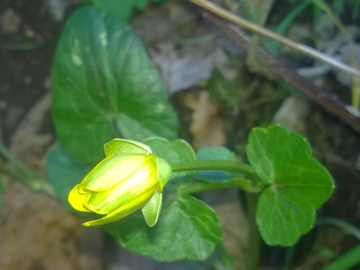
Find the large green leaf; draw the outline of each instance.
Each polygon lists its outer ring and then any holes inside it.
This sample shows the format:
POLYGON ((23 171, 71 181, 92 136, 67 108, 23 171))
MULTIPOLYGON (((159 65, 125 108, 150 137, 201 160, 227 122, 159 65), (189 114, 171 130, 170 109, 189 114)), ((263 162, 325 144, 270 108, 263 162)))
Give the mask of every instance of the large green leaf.
POLYGON ((215 245, 221 241, 222 237, 222 233, 221 228, 218 223, 218 218, 214 211, 201 201, 189 195, 172 198, 165 196, 163 208, 157 224, 151 228, 147 226, 142 215, 138 212, 118 222, 105 225, 104 229, 116 239, 123 246, 127 249, 133 252, 149 256, 160 261, 174 261, 183 259, 196 260, 203 260, 210 256, 214 249, 215 245))
POLYGON ((47 170, 50 183, 55 191, 59 200, 70 210, 74 211, 68 202, 68 195, 71 189, 82 180, 86 173, 90 171, 92 167, 85 165, 80 165, 73 161, 69 154, 62 148, 58 147, 50 152, 47 158, 47 170))
MULTIPOLYGON (((196 156, 194 151, 192 147, 185 141, 180 139, 169 141, 165 139, 156 137, 145 139, 144 143, 147 144, 155 155, 163 159, 169 163, 188 162, 192 162, 196 160, 196 156)), ((172 174, 170 183, 175 184, 182 184, 189 183, 194 177, 195 172, 188 171, 186 172, 178 172, 172 174)))
POLYGON ((79 10, 68 20, 57 49, 52 73, 53 103, 53 118, 58 137, 62 145, 76 161, 83 163, 93 163, 99 160, 103 153, 103 144, 116 136, 140 141, 151 136, 159 136, 171 139, 176 138, 178 123, 176 116, 168 101, 160 75, 153 65, 145 49, 128 25, 116 16, 94 7, 87 7, 79 10))
POLYGON ((288 246, 294 244, 301 235, 309 231, 314 223, 315 215, 315 210, 329 198, 333 191, 334 185, 331 177, 325 168, 316 160, 312 156, 310 147, 306 140, 297 134, 287 132, 285 128, 275 125, 265 129, 259 128, 255 128, 251 131, 246 149, 248 158, 250 162, 257 174, 263 182, 269 185, 260 195, 256 211, 256 221, 262 236, 266 243, 270 245, 279 245, 288 246))

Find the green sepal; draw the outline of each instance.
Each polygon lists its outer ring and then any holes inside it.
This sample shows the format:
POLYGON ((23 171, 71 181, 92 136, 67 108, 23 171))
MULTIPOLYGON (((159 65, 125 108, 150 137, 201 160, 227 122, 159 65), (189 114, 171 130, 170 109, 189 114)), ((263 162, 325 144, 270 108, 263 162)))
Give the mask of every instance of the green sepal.
MULTIPOLYGON (((170 164, 174 163, 183 162, 196 162, 196 156, 194 151, 190 144, 183 140, 179 139, 174 140, 170 141, 166 139, 158 137, 152 137, 145 140, 144 143, 150 147, 155 156, 159 157, 170 164)), ((172 173, 171 178, 171 183, 176 185, 179 184, 186 184, 191 182, 194 176, 195 172, 193 171, 188 171, 184 172, 180 172, 172 173)), ((159 177, 160 179, 163 177, 159 177)))
POLYGON ((152 227, 157 223, 159 215, 161 210, 162 204, 162 193, 156 190, 155 189, 155 193, 153 195, 144 207, 142 207, 142 211, 144 218, 146 222, 149 227, 152 227))
POLYGON ((116 155, 124 153, 131 154, 146 154, 151 153, 151 149, 146 145, 138 142, 136 141, 116 138, 104 144, 104 151, 107 157, 109 156, 116 155))
POLYGON ((168 182, 170 178, 172 173, 172 169, 169 163, 162 159, 156 156, 157 170, 157 174, 161 187, 161 191, 168 182))

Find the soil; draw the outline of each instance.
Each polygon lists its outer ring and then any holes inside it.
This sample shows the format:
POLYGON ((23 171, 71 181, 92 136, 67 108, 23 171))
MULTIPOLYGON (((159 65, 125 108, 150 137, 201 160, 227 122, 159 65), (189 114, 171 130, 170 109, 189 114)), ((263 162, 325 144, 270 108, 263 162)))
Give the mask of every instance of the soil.
POLYGON ((61 29, 61 24, 54 22, 44 6, 43 1, 38 0, 31 1, 21 0, 9 1, 5 0, 0 3, 0 18, 1 22, 0 43, 0 80, 1 84, 0 91, 0 113, 2 137, 5 144, 9 145, 11 137, 22 118, 28 111, 45 93, 50 91, 50 77, 51 67, 56 45, 61 29))
MULTIPOLYGON (((50 81, 51 67, 57 41, 62 28, 62 24, 54 20, 44 5, 44 1, 36 0, 2 0, 0 4, 0 134, 2 143, 13 150, 17 156, 41 175, 45 175, 44 157, 51 141, 54 141, 54 133, 50 124, 50 98, 42 111, 37 115, 38 127, 31 123, 32 129, 24 128, 24 123, 29 124, 27 116, 44 96, 50 92, 51 79, 50 81), (32 143, 30 137, 37 138, 42 149, 36 149, 32 143), (46 140, 44 133, 48 136, 46 140)), ((79 244, 83 229, 78 226, 78 218, 70 214, 54 199, 44 194, 33 192, 10 177, 4 176, 5 186, 0 219, 1 223, 0 236, 1 240, 0 249, 0 269, 17 270, 66 269, 101 269, 98 263, 98 268, 85 264, 81 258, 83 257, 79 244)))

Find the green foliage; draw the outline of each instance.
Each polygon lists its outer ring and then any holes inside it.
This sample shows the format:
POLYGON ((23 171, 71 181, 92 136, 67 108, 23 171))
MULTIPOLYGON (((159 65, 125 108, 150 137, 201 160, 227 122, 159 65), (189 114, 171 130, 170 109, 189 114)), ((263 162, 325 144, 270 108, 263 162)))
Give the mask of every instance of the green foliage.
POLYGON ((359 265, 360 263, 360 256, 359 258, 360 250, 360 244, 353 248, 348 251, 340 257, 333 262, 326 266, 320 269, 323 270, 336 270, 340 269, 345 270, 350 269, 354 269, 354 267, 359 265))
MULTIPOLYGON (((339 25, 339 23, 342 24, 338 18, 340 18, 343 16, 346 9, 347 1, 343 0, 334 0, 330 1, 318 0, 299 0, 293 3, 296 4, 277 25, 275 29, 275 32, 281 35, 284 35, 294 22, 311 7, 313 15, 313 26, 315 29, 315 37, 318 32, 316 29, 320 22, 323 13, 327 13, 327 15, 331 17, 335 24, 339 25)), ((352 1, 353 2, 348 1, 348 5, 352 5, 352 21, 359 17, 360 4, 360 0, 352 1)), ((268 45, 268 49, 273 55, 277 55, 279 51, 279 43, 275 41, 270 41, 268 45)), ((341 29, 338 30, 342 31, 341 29)))
POLYGON ((195 260, 203 260, 210 256, 214 249, 216 244, 220 243, 222 236, 222 232, 218 222, 217 216, 212 209, 198 199, 188 195, 178 196, 174 193, 165 193, 163 207, 157 225, 151 228, 146 225, 140 213, 134 214, 118 222, 107 225, 103 228, 127 249, 138 254, 147 255, 159 261, 174 261, 184 259, 195 260))
MULTIPOLYGON (((272 126, 266 129, 255 128, 250 134, 247 149, 249 165, 236 162, 234 153, 225 148, 204 147, 196 154, 187 142, 177 139, 178 120, 168 101, 160 75, 153 65, 145 49, 126 23, 117 16, 97 7, 88 7, 78 10, 68 21, 57 49, 52 75, 53 89, 53 118, 59 140, 62 146, 52 151, 48 157, 47 164, 50 181, 60 200, 68 207, 68 193, 84 176, 91 168, 83 163, 94 164, 104 158, 103 145, 116 137, 140 141, 149 146, 155 155, 172 165, 173 175, 163 191, 163 204, 157 224, 153 227, 148 227, 139 210, 119 221, 105 225, 104 229, 128 250, 162 261, 184 260, 205 260, 221 240, 222 234, 217 215, 205 204, 189 194, 211 189, 240 187, 249 192, 260 192, 256 213, 256 221, 263 239, 270 245, 292 245, 313 226, 316 210, 332 193, 333 183, 329 174, 311 155, 311 150, 307 142, 299 135, 287 132, 282 126, 272 126)), ((133 8, 144 9, 148 0, 114 1, 91 0, 94 4, 128 18, 133 8)), ((221 94, 223 89, 230 87, 237 89, 242 82, 236 81, 228 83, 217 73, 209 85, 221 94)), ((117 155, 120 148, 126 152, 130 149, 110 142, 106 152, 117 155)), ((238 95, 234 93, 229 96, 224 94, 221 99, 229 104, 238 95)), ((146 212, 159 209, 160 195, 146 212)), ((150 216, 150 223, 155 224, 159 212, 150 216)))
MULTIPOLYGON (((148 227, 145 222, 143 217, 139 211, 120 221, 104 226, 104 229, 110 234, 126 248, 137 253, 150 256, 158 260, 167 261, 172 261, 186 258, 192 260, 203 260, 209 256, 213 251, 216 244, 220 243, 222 235, 216 214, 205 204, 192 196, 186 195, 178 195, 171 186, 165 188, 163 206, 158 223, 152 228, 148 227)), ((48 156, 47 165, 50 181, 58 196, 60 201, 68 207, 70 207, 67 200, 69 191, 78 183, 91 168, 88 166, 77 164, 64 149, 59 147, 53 150, 48 156)), ((195 154, 191 147, 183 140, 166 141, 165 139, 153 137, 144 142, 150 147, 154 153, 169 162, 195 161, 195 154)), ((193 173, 185 175, 179 173, 170 181, 174 184, 179 184, 185 182, 178 179, 192 179, 193 173)))
POLYGON ((55 191, 58 198, 62 203, 62 204, 72 211, 73 209, 68 202, 68 195, 71 189, 82 180, 83 177, 91 170, 91 166, 84 165, 80 165, 74 161, 72 159, 68 153, 61 147, 57 147, 48 154, 47 161, 47 167, 48 175, 50 183, 55 191))
POLYGON ((196 157, 195 153, 193 149, 186 141, 179 139, 171 141, 167 140, 163 138, 155 137, 145 139, 144 144, 149 146, 154 154, 159 157, 163 159, 169 163, 173 163, 187 161, 195 161, 196 157))
POLYGON ((308 143, 299 135, 287 132, 283 127, 275 125, 266 129, 258 128, 254 128, 250 134, 246 150, 250 162, 259 178, 265 183, 269 185, 260 195, 256 211, 256 221, 262 236, 266 243, 270 245, 278 245, 289 246, 295 243, 299 237, 309 231, 314 222, 315 216, 315 210, 329 198, 333 190, 333 183, 330 175, 311 155, 311 150, 308 143))
MULTIPOLYGON (((131 16, 133 9, 135 8, 139 10, 144 10, 148 4, 149 0, 90 0, 93 4, 95 6, 101 7, 107 11, 115 14, 121 18, 125 20, 129 20, 131 16)), ((165 1, 163 0, 152 0, 152 2, 159 3, 165 1)))
POLYGON ((206 89, 208 89, 211 95, 211 98, 217 102, 223 102, 226 106, 232 107, 238 103, 243 91, 239 91, 247 88, 242 84, 241 77, 239 76, 232 80, 226 78, 216 69, 213 73, 210 80, 207 84, 206 89))
MULTIPOLYGON (((309 7, 313 2, 313 0, 304 0, 306 1, 301 1, 298 5, 291 9, 291 10, 280 22, 276 27, 275 32, 280 35, 284 35, 291 25, 298 17, 299 15, 303 13, 305 9, 309 7)), ((274 56, 278 55, 279 48, 280 44, 276 41, 270 41, 269 46, 269 50, 274 56)))
POLYGON ((146 50, 127 24, 117 17, 97 8, 87 7, 79 10, 68 20, 57 49, 52 75, 53 101, 53 120, 56 127, 57 135, 62 145, 78 163, 94 163, 100 159, 103 154, 102 145, 114 137, 121 137, 140 141, 148 137, 156 135, 170 139, 176 138, 178 123, 175 113, 168 103, 161 77, 149 58, 146 50))

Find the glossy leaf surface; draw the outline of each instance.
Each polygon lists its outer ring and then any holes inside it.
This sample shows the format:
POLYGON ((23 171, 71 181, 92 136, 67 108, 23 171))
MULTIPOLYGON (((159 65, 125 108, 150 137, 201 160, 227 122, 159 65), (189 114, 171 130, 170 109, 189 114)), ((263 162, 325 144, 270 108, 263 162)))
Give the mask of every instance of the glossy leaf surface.
POLYGON ((150 228, 146 224, 140 212, 130 216, 121 221, 104 226, 105 230, 127 249, 136 253, 149 256, 160 261, 175 261, 183 259, 196 260, 203 260, 210 256, 214 249, 216 244, 220 243, 222 236, 222 232, 218 222, 218 218, 214 211, 201 201, 188 195, 172 198, 166 196, 162 210, 157 224, 150 228))
POLYGON ((325 168, 315 159, 312 156, 310 147, 306 140, 297 134, 288 132, 285 128, 275 125, 266 129, 258 128, 254 128, 251 132, 246 150, 250 163, 262 181, 268 185, 260 195, 256 211, 256 221, 262 236, 266 243, 270 245, 281 245, 286 246, 293 245, 298 239, 302 235, 308 232, 313 225, 315 218, 315 210, 328 199, 333 191, 334 185, 331 177, 325 168))
POLYGON ((159 136, 171 139, 176 138, 178 122, 175 114, 168 102, 160 74, 153 65, 145 49, 128 25, 118 17, 98 8, 92 7, 85 7, 75 12, 67 22, 56 52, 52 75, 53 101, 53 116, 58 138, 63 146, 77 162, 86 163, 96 163, 103 155, 103 144, 116 137, 120 137, 140 141, 151 136, 159 136))

